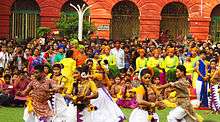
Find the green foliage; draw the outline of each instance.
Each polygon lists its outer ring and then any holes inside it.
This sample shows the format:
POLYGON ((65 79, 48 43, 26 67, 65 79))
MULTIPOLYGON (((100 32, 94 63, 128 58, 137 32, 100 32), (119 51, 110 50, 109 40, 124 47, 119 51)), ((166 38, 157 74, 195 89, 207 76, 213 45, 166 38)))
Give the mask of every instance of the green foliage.
POLYGON ((37 36, 42 37, 47 35, 45 34, 47 34, 52 31, 51 30, 51 29, 47 27, 39 27, 35 30, 37 31, 37 36))
MULTIPOLYGON (((65 36, 69 38, 73 38, 77 39, 78 35, 78 14, 76 12, 72 12, 70 13, 62 13, 61 16, 60 20, 57 23, 57 28, 59 29, 61 36, 65 36)), ((94 25, 90 23, 88 19, 84 19, 86 18, 84 16, 83 27, 83 38, 85 39, 89 37, 88 31, 89 32, 93 32, 95 29, 94 25)))

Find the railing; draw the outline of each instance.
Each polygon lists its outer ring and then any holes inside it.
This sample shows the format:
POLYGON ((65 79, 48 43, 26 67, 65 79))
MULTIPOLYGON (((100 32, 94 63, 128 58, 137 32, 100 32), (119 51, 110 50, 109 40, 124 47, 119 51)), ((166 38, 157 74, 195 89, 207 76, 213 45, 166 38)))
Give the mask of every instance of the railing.
POLYGON ((39 14, 34 12, 30 13, 32 12, 25 12, 27 13, 19 12, 12 12, 12 14, 10 20, 10 31, 11 29, 10 34, 11 38, 17 38, 21 39, 34 38, 37 36, 36 33, 36 29, 39 25, 39 14))

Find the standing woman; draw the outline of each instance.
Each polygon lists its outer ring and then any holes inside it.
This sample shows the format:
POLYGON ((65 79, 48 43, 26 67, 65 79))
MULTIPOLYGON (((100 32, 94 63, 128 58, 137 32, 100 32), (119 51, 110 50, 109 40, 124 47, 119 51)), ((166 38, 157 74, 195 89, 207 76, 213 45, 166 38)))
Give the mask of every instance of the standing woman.
POLYGON ((154 74, 152 69, 148 68, 145 68, 141 70, 139 74, 139 77, 141 81, 141 85, 136 89, 136 97, 138 105, 138 107, 132 111, 131 115, 129 119, 129 122, 159 122, 159 117, 156 112, 156 108, 161 109, 164 107, 162 103, 162 102, 159 101, 156 93, 157 89, 156 87, 153 87, 151 79, 152 79, 153 75, 154 74))
POLYGON ((177 70, 176 75, 178 79, 179 80, 173 83, 171 82, 166 86, 171 86, 175 88, 176 94, 177 100, 176 98, 177 103, 177 107, 169 112, 169 115, 167 117, 168 122, 180 122, 178 121, 185 122, 197 122, 198 120, 195 112, 194 111, 192 106, 190 102, 189 92, 188 89, 190 85, 190 82, 186 80, 186 70, 185 66, 181 65, 179 65, 178 67, 177 65, 177 70))

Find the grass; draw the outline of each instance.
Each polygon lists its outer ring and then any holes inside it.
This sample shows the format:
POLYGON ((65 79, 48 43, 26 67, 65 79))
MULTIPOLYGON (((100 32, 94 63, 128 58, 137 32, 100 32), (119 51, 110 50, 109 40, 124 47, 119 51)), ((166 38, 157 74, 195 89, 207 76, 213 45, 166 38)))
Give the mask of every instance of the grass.
MULTIPOLYGON (((23 122, 22 118, 23 116, 23 110, 25 109, 21 108, 5 107, 0 107, 0 122, 23 122)), ((220 122, 220 115, 218 115, 210 114, 209 111, 204 111, 205 110, 201 111, 195 111, 198 113, 206 120, 203 122, 220 122)), ((158 113, 160 117, 160 122, 166 122, 166 118, 168 114, 171 109, 166 109, 164 110, 158 111, 158 113)), ((129 117, 132 111, 132 109, 122 109, 122 110, 126 116, 126 118, 130 118, 129 117)), ((127 120, 126 122, 128 122, 127 120)))
POLYGON ((23 112, 24 108, 20 108, 6 107, 0 107, 0 122, 23 122, 23 112))

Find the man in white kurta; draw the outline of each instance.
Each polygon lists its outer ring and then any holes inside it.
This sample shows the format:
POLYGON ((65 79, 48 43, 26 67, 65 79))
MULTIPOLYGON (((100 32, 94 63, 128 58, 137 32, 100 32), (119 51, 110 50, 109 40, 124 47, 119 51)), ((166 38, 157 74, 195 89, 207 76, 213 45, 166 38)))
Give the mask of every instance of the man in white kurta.
POLYGON ((110 54, 110 55, 114 55, 116 58, 116 64, 119 70, 122 71, 123 71, 123 70, 125 67, 125 54, 123 49, 121 49, 120 41, 116 41, 115 44, 115 48, 111 49, 110 54))

